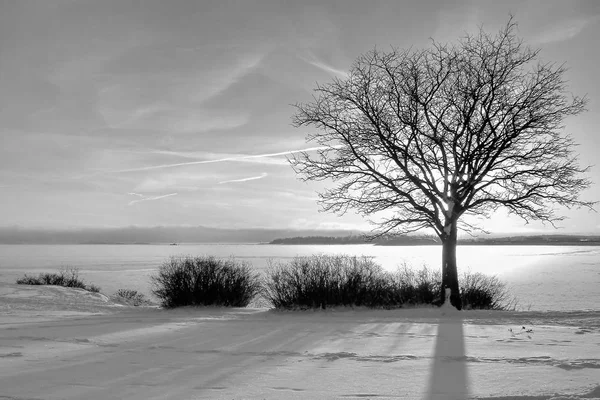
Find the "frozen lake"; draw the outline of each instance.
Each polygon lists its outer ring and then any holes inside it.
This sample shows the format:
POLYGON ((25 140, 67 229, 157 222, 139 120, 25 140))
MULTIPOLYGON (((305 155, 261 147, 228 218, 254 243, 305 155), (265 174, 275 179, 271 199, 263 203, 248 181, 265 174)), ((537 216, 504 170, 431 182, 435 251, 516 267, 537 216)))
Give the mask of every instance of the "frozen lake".
MULTIPOLYGON (((14 283, 15 279, 26 273, 53 272, 66 265, 79 268, 81 277, 87 282, 100 286, 105 294, 111 294, 119 288, 131 288, 150 294, 149 278, 169 256, 190 255, 210 255, 227 258, 231 257, 250 262, 258 271, 266 269, 269 260, 284 261, 297 256, 306 256, 316 254, 343 254, 372 257, 387 270, 393 270, 404 262, 415 269, 425 265, 438 269, 441 262, 441 246, 423 246, 385 247, 369 245, 302 245, 222 244, 182 244, 178 246, 160 245, 0 245, 0 281, 14 283)), ((459 272, 469 269, 473 272, 495 274, 508 284, 512 294, 517 297, 522 308, 538 311, 554 310, 559 311, 600 310, 600 247, 556 246, 460 246, 457 250, 459 272)))

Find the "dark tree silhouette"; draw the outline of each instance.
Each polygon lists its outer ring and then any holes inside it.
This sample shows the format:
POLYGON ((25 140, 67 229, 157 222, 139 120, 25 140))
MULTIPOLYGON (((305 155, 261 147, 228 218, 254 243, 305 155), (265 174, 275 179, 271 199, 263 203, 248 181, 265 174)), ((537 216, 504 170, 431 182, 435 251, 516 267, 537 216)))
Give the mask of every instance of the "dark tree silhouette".
POLYGON ((346 78, 317 86, 313 102, 296 105, 297 111, 293 118, 294 127, 309 126, 318 128, 306 139, 321 146, 316 156, 301 152, 288 160, 303 180, 334 180, 335 186, 320 193, 320 202, 324 210, 343 214, 350 208, 367 217, 386 211, 391 217, 374 222, 374 237, 391 232, 406 233, 428 228, 434 230, 443 243, 441 305, 450 289, 450 304, 461 310, 456 261, 457 230, 485 230, 471 219, 464 221, 463 216, 487 217, 502 206, 526 221, 539 220, 552 224, 563 219, 555 210, 555 206, 593 208, 594 202, 581 200, 578 194, 592 183, 582 175, 590 168, 579 167, 572 137, 562 129, 565 118, 584 112, 587 99, 571 95, 567 90, 564 65, 539 62, 538 50, 527 47, 515 34, 516 24, 512 19, 494 36, 480 28, 478 34, 465 36, 453 44, 443 44, 433 41, 430 48, 382 51, 376 49, 357 58, 346 78))

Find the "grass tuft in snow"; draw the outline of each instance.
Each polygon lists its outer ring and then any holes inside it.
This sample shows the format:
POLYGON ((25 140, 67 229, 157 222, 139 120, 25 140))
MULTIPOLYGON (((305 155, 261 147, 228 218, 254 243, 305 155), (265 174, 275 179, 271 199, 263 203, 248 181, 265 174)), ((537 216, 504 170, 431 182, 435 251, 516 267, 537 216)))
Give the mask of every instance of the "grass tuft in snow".
POLYGON ((151 277, 153 295, 158 297, 163 307, 171 308, 182 306, 217 306, 246 307, 261 290, 260 280, 258 275, 253 272, 249 264, 235 261, 234 259, 224 260, 211 257, 189 257, 173 257, 167 261, 160 267, 157 275, 151 277))
POLYGON ((30 276, 26 274, 23 277, 16 280, 16 284, 33 285, 53 285, 74 288, 79 288, 96 293, 100 292, 100 288, 97 286, 92 284, 88 285, 83 280, 79 278, 79 271, 77 268, 69 267, 64 267, 57 273, 41 273, 37 276, 30 276))
POLYGON ((113 299, 117 302, 128 305, 139 306, 148 305, 152 303, 146 298, 144 294, 137 291, 138 290, 126 289, 120 289, 114 294, 113 299))

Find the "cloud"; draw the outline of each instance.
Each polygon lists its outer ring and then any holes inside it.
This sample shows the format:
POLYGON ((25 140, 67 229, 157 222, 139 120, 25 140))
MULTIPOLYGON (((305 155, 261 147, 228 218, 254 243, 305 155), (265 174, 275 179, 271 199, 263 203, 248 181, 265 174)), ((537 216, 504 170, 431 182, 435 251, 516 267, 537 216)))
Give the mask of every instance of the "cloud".
POLYGON ((219 184, 234 183, 239 182, 243 182, 261 179, 269 175, 266 173, 262 173, 261 175, 257 176, 239 179, 229 180, 219 182, 219 184))
MULTIPOLYGON (((124 129, 143 130, 147 129, 164 131, 171 133, 196 133, 220 130, 227 130, 241 127, 248 123, 250 117, 249 113, 232 112, 225 110, 215 110, 207 111, 176 99, 170 104, 158 102, 145 104, 138 106, 127 104, 120 106, 117 100, 111 101, 109 105, 98 109, 98 113, 102 116, 107 126, 113 129, 124 129)), ((123 94, 117 97, 126 97, 125 88, 118 88, 123 94)))
POLYGON ((248 49, 244 55, 232 49, 208 49, 204 52, 200 51, 186 51, 187 55, 179 51, 158 46, 152 47, 140 47, 137 53, 129 54, 112 66, 111 80, 106 80, 98 92, 95 107, 96 114, 101 116, 107 126, 113 129, 158 130, 173 133, 194 133, 238 128, 248 123, 250 116, 249 112, 233 111, 226 106, 219 109, 214 107, 206 108, 206 102, 226 91, 239 81, 259 67, 268 52, 266 48, 248 49))
POLYGON ((174 156, 191 159, 214 158, 212 159, 237 158, 233 161, 242 162, 263 164, 284 165, 288 164, 287 160, 283 159, 278 159, 266 157, 260 158, 239 158, 241 154, 215 153, 201 151, 193 152, 195 151, 188 152, 180 151, 158 150, 139 151, 133 150, 123 150, 129 153, 157 154, 161 155, 174 156))
POLYGON ((164 195, 158 196, 147 197, 141 194, 131 192, 127 194, 132 195, 140 197, 140 199, 138 200, 134 200, 128 203, 128 206, 130 206, 137 203, 145 201, 150 201, 157 200, 177 195, 179 193, 172 193, 164 195))
POLYGON ((481 19, 481 11, 477 2, 470 1, 458 6, 449 2, 436 7, 436 21, 437 25, 435 30, 431 36, 434 40, 444 42, 451 38, 463 37, 466 32, 473 33, 477 33, 481 19))
POLYGON ((300 191, 295 191, 288 190, 275 192, 274 191, 273 195, 289 200, 296 201, 304 201, 317 202, 319 199, 319 197, 314 195, 313 191, 308 192, 300 191))
POLYGON ((240 79, 260 66, 261 63, 268 53, 268 51, 256 51, 258 52, 247 54, 235 63, 233 67, 223 64, 216 68, 212 68, 208 71, 205 78, 201 80, 201 85, 196 86, 191 99, 196 102, 204 102, 224 92, 240 79))
POLYGON ((181 163, 165 164, 143 167, 126 169, 111 171, 106 172, 119 173, 132 172, 154 170, 184 166, 225 162, 238 161, 242 161, 254 159, 258 159, 268 157, 273 157, 313 151, 326 149, 330 147, 313 147, 304 149, 286 151, 274 153, 270 153, 255 155, 241 155, 211 160, 194 161, 181 163))
POLYGON ((338 230, 361 231, 369 231, 374 227, 365 222, 358 222, 354 223, 350 222, 329 222, 331 221, 318 222, 313 220, 309 220, 305 218, 298 218, 291 221, 288 227, 292 229, 300 229, 323 230, 338 230))
POLYGON ((573 38, 581 33, 587 25, 598 19, 598 17, 592 17, 590 18, 584 18, 567 20, 562 22, 563 23, 556 24, 543 31, 533 38, 532 42, 536 44, 543 44, 568 40, 573 38))
POLYGON ((328 74, 336 76, 342 78, 347 78, 349 75, 347 71, 339 69, 327 64, 319 59, 311 53, 309 53, 309 57, 307 58, 301 56, 297 56, 307 63, 316 67, 328 73, 328 74))

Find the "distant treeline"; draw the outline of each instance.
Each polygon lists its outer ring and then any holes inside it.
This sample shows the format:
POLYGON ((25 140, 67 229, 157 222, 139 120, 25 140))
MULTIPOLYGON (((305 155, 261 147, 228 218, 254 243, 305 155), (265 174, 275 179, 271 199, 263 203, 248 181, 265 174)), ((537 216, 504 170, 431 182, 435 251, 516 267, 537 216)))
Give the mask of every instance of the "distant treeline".
POLYGON ((332 236, 311 236, 301 237, 281 238, 273 240, 268 244, 293 245, 342 245, 365 244, 373 244, 382 246, 389 245, 434 245, 438 244, 434 238, 430 237, 402 236, 388 236, 377 238, 373 240, 369 240, 366 236, 360 235, 338 237, 332 236))
POLYGON ((562 245, 594 246, 600 246, 600 236, 570 235, 531 235, 529 236, 517 236, 493 238, 478 238, 458 240, 458 244, 467 245, 549 245, 553 245, 555 246, 562 245))
MULTIPOLYGON (((381 237, 371 241, 364 236, 344 236, 340 237, 328 236, 312 236, 281 238, 273 240, 268 244, 287 245, 341 245, 364 244, 373 244, 377 246, 396 246, 419 245, 438 245, 442 243, 434 237, 422 236, 412 236, 403 235, 399 236, 389 236, 381 237)), ((535 235, 533 236, 519 236, 488 238, 475 238, 459 239, 457 244, 464 245, 557 245, 600 246, 600 236, 566 235, 535 235)))
POLYGON ((315 244, 319 245, 328 244, 361 244, 370 243, 365 237, 361 236, 347 236, 343 237, 325 236, 307 236, 305 237, 301 237, 281 238, 273 240, 269 244, 315 244))

